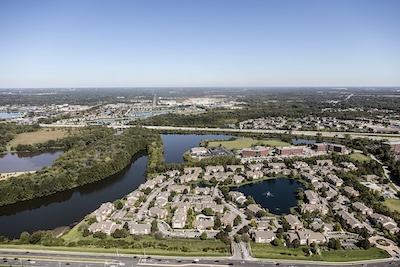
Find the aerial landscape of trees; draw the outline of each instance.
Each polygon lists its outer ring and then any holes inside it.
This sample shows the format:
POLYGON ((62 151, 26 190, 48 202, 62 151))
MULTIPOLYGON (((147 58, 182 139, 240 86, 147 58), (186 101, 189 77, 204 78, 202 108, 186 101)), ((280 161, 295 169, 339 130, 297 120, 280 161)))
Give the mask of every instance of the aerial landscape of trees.
POLYGON ((62 191, 70 189, 100 180, 108 177, 118 172, 128 165, 134 155, 140 151, 147 149, 149 144, 160 139, 159 135, 152 131, 147 129, 134 127, 126 130, 122 133, 118 135, 111 129, 100 127, 88 127, 75 132, 73 135, 58 141, 67 151, 54 161, 53 166, 44 168, 34 173, 29 173, 7 179, 0 181, 0 195, 2 195, 0 202, 1 206, 31 199, 50 195, 62 191))

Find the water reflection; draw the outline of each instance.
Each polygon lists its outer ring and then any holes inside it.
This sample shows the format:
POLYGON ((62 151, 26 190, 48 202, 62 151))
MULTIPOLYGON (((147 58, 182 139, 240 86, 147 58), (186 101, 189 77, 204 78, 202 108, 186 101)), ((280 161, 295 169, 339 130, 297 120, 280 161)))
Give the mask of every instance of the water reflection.
POLYGON ((290 213, 290 208, 297 205, 296 190, 300 187, 305 188, 302 184, 297 181, 293 179, 283 178, 278 178, 255 183, 239 187, 235 190, 239 191, 246 195, 251 195, 257 203, 261 205, 263 208, 267 208, 271 213, 280 215, 281 214, 286 214, 290 213))
POLYGON ((52 165, 54 160, 63 153, 63 150, 58 149, 58 150, 49 149, 44 151, 38 152, 25 152, 2 154, 0 156, 0 173, 20 172, 29 171, 34 171, 39 170, 44 167, 52 165))

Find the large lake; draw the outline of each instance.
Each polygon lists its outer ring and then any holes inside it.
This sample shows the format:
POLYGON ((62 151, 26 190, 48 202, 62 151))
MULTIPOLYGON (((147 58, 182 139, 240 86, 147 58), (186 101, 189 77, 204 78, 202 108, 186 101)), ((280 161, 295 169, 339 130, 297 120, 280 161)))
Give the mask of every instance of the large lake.
MULTIPOLYGON (((148 158, 143 152, 132 159, 132 164, 117 174, 96 183, 90 184, 83 187, 71 190, 46 197, 0 208, 0 234, 10 238, 18 238, 22 231, 32 232, 41 229, 53 229, 59 226, 67 226, 79 221, 97 208, 103 203, 108 201, 112 202, 116 199, 121 198, 134 190, 145 181, 145 174, 148 158)), ((183 162, 182 154, 194 146, 198 146, 201 140, 227 140, 233 136, 224 135, 163 135, 165 159, 166 163, 179 162, 183 162)), ((0 166, 4 165, 2 161, 5 157, 0 158, 0 166)), ((11 171, 22 171, 22 165, 20 169, 14 169, 11 171)), ((21 160, 17 156, 14 160, 21 160)), ((25 163, 29 165, 34 163, 25 163)))
POLYGON ((297 206, 296 191, 301 186, 304 190, 304 186, 296 180, 284 178, 277 178, 243 186, 237 188, 235 191, 239 191, 246 195, 251 195, 255 200, 259 204, 264 208, 268 209, 270 213, 277 214, 289 214, 291 207, 297 206))
POLYGON ((164 146, 164 153, 165 163, 180 163, 184 162, 182 157, 184 153, 190 149, 190 148, 199 146, 200 142, 203 140, 227 140, 231 138, 238 138, 233 136, 227 135, 198 135, 192 134, 184 135, 172 134, 162 135, 164 146))

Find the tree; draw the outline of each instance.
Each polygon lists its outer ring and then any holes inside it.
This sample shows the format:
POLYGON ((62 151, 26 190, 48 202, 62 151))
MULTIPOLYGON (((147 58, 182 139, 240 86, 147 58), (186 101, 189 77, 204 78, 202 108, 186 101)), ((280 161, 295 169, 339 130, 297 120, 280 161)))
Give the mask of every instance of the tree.
POLYGON ((86 237, 90 235, 90 231, 88 229, 84 229, 86 230, 83 230, 82 235, 84 237, 86 237))
POLYGON ((94 234, 93 232, 93 236, 94 238, 105 239, 107 236, 108 235, 102 232, 95 232, 94 234))
POLYGON ((28 244, 29 242, 30 234, 27 232, 25 231, 21 233, 20 236, 19 242, 22 244, 28 244))
POLYGON ((370 249, 371 248, 371 244, 369 240, 366 238, 363 239, 358 242, 358 245, 366 250, 370 249))
POLYGON ((121 200, 119 199, 115 200, 113 203, 115 208, 118 209, 122 209, 123 208, 123 204, 121 200))
POLYGON ((95 216, 89 216, 88 218, 87 216, 87 221, 89 225, 94 224, 92 223, 98 222, 95 216))
POLYGON ((247 233, 243 233, 242 236, 242 241, 245 242, 250 242, 251 238, 250 237, 247 233))
POLYGON ((235 226, 239 225, 242 221, 241 217, 238 215, 237 215, 234 220, 233 225, 235 226))
POLYGON ((81 231, 85 231, 83 230, 88 229, 89 225, 88 222, 84 221, 79 225, 78 230, 81 231))
POLYGON ((116 229, 112 235, 114 238, 124 238, 128 236, 129 234, 127 230, 123 228, 124 229, 116 229))
POLYGON ((203 214, 207 216, 211 216, 214 215, 214 211, 210 208, 205 208, 201 211, 202 213, 203 214))
POLYGON ((267 212, 264 210, 259 210, 258 212, 257 210, 256 217, 259 218, 263 217, 267 215, 267 212))
POLYGON ((293 248, 297 248, 301 245, 300 244, 299 238, 298 240, 297 238, 293 240, 292 243, 293 248))
POLYGON ((226 232, 232 232, 232 226, 231 225, 227 225, 225 229, 226 232))
POLYGON ((214 221, 214 225, 213 229, 216 230, 220 228, 222 224, 220 219, 217 215, 214 221))
POLYGON ((237 234, 235 234, 234 239, 234 240, 236 243, 240 243, 242 241, 240 236, 237 234))
POLYGON ((164 238, 163 234, 159 231, 158 230, 155 234, 155 238, 158 240, 160 240, 164 238))
POLYGON ((155 219, 154 219, 151 224, 151 231, 152 233, 156 233, 158 230, 158 221, 155 219))
POLYGON ((42 231, 37 231, 33 233, 32 234, 29 239, 29 243, 34 244, 35 244, 39 243, 42 237, 42 231))
POLYGON ((283 243, 281 239, 277 238, 275 239, 271 242, 272 245, 277 246, 281 246, 283 243))
POLYGON ((203 232, 200 237, 201 240, 205 240, 209 237, 207 237, 207 233, 205 232, 203 232))
POLYGON ((333 249, 337 250, 341 248, 340 240, 339 239, 331 238, 328 242, 328 247, 333 249))

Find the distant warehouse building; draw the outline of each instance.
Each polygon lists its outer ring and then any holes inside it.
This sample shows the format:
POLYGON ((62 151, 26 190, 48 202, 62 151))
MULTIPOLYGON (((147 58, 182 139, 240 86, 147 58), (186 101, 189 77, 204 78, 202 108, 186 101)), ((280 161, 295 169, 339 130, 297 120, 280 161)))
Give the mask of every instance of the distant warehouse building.
POLYGON ((192 156, 205 156, 209 154, 209 150, 207 148, 203 147, 194 147, 190 149, 190 152, 192 156))
POLYGON ((291 146, 287 146, 289 147, 281 147, 277 148, 277 151, 279 155, 301 155, 303 152, 303 147, 291 146))
POLYGON ((317 152, 322 151, 332 151, 340 153, 344 153, 346 149, 347 148, 343 145, 338 144, 322 143, 315 143, 314 146, 314 148, 317 152))
POLYGON ((393 151, 397 152, 400 151, 400 141, 391 141, 384 143, 388 145, 389 145, 393 151))
POLYGON ((260 146, 255 146, 257 147, 249 148, 244 148, 242 151, 242 156, 245 157, 260 157, 267 156, 269 153, 269 148, 260 146))

